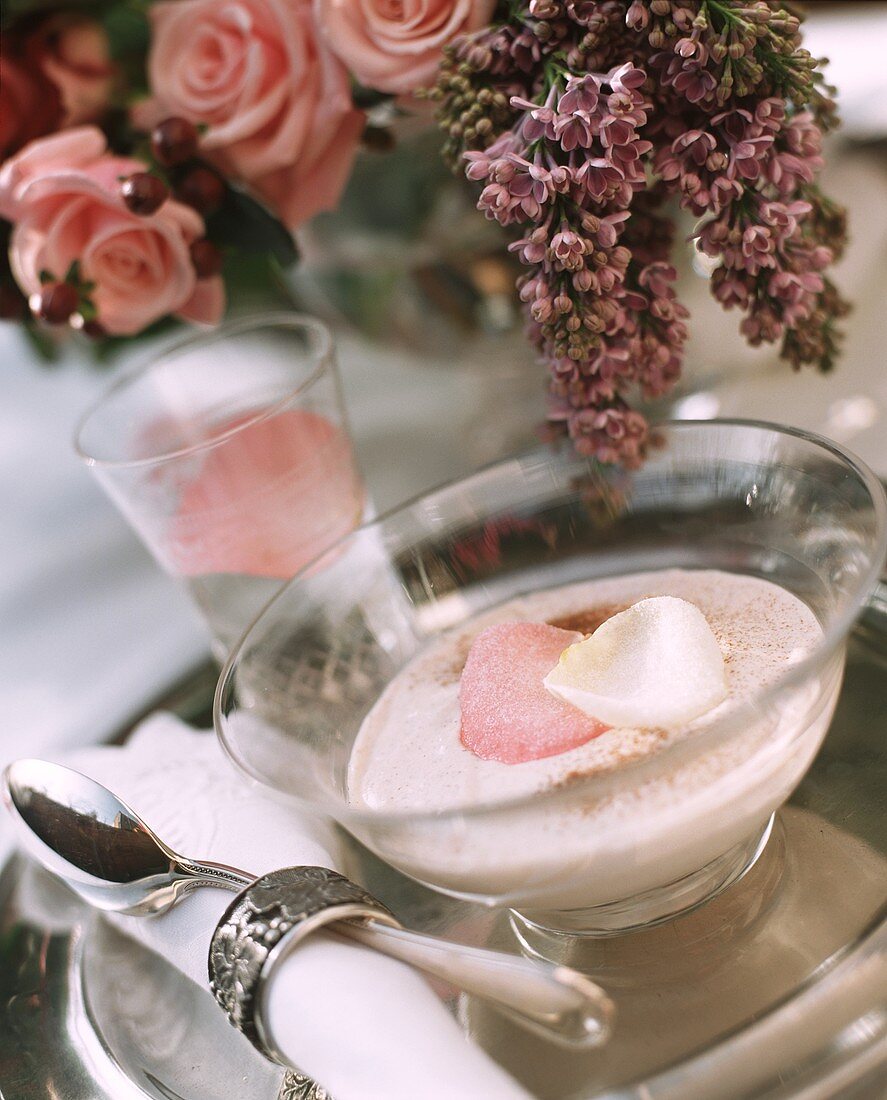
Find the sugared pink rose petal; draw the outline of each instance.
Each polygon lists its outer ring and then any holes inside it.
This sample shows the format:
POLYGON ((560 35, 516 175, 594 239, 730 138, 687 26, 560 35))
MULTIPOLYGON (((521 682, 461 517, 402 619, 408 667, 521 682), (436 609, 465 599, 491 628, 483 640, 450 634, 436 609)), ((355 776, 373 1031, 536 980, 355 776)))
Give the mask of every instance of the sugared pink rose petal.
POLYGON ((556 755, 577 747, 606 731, 608 727, 555 697, 544 688, 543 679, 555 665, 564 649, 582 639, 582 634, 539 623, 513 622, 493 626, 481 632, 474 641, 463 669, 460 686, 461 738, 463 745, 481 758, 514 764, 556 755))
POLYGON ((205 452, 196 475, 182 488, 177 509, 166 532, 165 555, 172 572, 187 575, 230 573, 287 579, 357 524, 365 498, 346 432, 322 415, 294 408, 241 428, 242 418, 218 427, 218 432, 240 428, 225 441, 205 452))

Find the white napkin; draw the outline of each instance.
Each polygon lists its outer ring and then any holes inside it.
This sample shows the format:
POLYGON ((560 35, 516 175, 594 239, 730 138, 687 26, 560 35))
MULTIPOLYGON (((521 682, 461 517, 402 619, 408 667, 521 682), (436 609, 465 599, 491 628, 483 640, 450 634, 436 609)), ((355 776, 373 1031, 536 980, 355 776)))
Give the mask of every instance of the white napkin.
MULTIPOLYGON (((409 967, 356 945, 321 934, 312 937, 279 966, 268 993, 268 1023, 276 1045, 287 1057, 331 1092, 332 1100, 453 1100, 527 1100, 529 1095, 462 1034, 461 1029, 423 979, 409 967)), ((65 756, 62 761, 105 784, 126 802, 173 848, 185 855, 225 863, 258 875, 277 868, 301 864, 336 865, 337 835, 327 824, 313 821, 241 778, 232 768, 211 734, 195 732, 169 714, 158 714, 141 725, 124 748, 96 747, 65 756)), ((116 926, 169 961, 206 990, 206 959, 212 930, 233 896, 229 891, 206 886, 160 917, 109 916, 116 926)))

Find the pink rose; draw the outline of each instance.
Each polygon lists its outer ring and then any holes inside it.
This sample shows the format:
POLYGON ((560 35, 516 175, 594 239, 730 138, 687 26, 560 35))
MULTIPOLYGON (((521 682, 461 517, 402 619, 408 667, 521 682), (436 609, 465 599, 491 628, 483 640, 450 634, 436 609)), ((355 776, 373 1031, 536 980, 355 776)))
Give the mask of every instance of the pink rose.
POLYGON ((0 65, 0 157, 10 156, 29 141, 59 129, 97 119, 107 107, 114 79, 114 70, 110 62, 106 35, 99 24, 76 15, 58 14, 43 20, 25 34, 8 31, 4 33, 0 65))
POLYGON ((116 72, 110 60, 108 39, 103 29, 97 22, 76 15, 60 14, 46 20, 33 37, 32 48, 44 75, 59 91, 62 110, 61 126, 69 127, 96 120, 103 114, 109 103, 116 72))
POLYGON ((201 323, 217 323, 224 309, 224 288, 220 277, 198 280, 188 251, 192 242, 204 235, 204 221, 193 209, 169 199, 150 217, 129 212, 120 194, 120 177, 146 168, 140 161, 107 154, 105 137, 97 128, 88 126, 69 130, 32 142, 0 168, 0 216, 14 222, 10 245, 10 264, 17 283, 28 297, 41 289, 40 273, 47 270, 57 280, 64 278, 72 262, 79 261, 82 278, 96 284, 91 294, 100 324, 111 334, 132 335, 169 313, 201 323))
POLYGON ((146 130, 168 116, 179 116, 208 126, 200 141, 201 155, 216 164, 225 174, 243 180, 292 227, 335 206, 349 174, 364 123, 364 115, 353 107, 347 71, 318 37, 310 0, 230 0, 222 5, 215 0, 166 0, 150 7, 153 35, 148 72, 153 98, 135 108, 134 119, 146 130))
POLYGON ((433 83, 441 59, 443 47, 458 35, 476 30, 488 24, 495 8, 495 0, 314 0, 318 21, 332 49, 345 63, 361 83, 368 87, 389 93, 406 93, 433 83))

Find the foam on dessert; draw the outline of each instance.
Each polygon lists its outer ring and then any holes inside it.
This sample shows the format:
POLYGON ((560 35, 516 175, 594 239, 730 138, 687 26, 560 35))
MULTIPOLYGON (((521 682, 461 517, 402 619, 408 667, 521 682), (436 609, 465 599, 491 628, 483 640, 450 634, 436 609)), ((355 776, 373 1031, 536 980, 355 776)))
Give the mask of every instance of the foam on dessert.
POLYGON ((397 853, 380 852, 413 876, 453 892, 494 896, 518 905, 560 908, 596 905, 671 882, 744 840, 786 797, 808 766, 825 732, 840 686, 840 658, 817 679, 779 697, 779 706, 756 711, 731 738, 695 752, 694 739, 755 698, 822 639, 822 630, 810 608, 784 589, 761 579, 716 571, 665 570, 572 584, 515 598, 436 638, 392 681, 364 721, 353 748, 349 770, 349 799, 355 807, 388 812, 446 812, 464 808, 470 817, 443 816, 439 830, 420 829, 398 838, 397 853), (645 598, 670 595, 694 604, 704 616, 725 662, 727 694, 723 701, 694 720, 654 727, 617 726, 566 752, 515 764, 480 758, 460 743, 459 679, 473 639, 487 626, 512 621, 544 622, 589 634, 596 624, 645 598), (479 815, 471 810, 516 799, 524 799, 513 811, 479 815), (606 777, 605 790, 582 783, 589 777, 606 777), (656 758, 667 746, 674 748, 657 767, 656 758), (625 767, 645 761, 650 768, 625 767), (553 794, 535 801, 526 796, 553 794))
POLYGON ((401 810, 444 809, 518 797, 550 788, 569 779, 610 771, 622 763, 660 750, 664 745, 715 723, 727 708, 752 697, 783 673, 788 662, 816 644, 823 632, 809 608, 780 587, 760 579, 711 571, 692 572, 673 570, 580 583, 513 599, 436 639, 393 680, 365 720, 352 752, 349 787, 351 799, 374 809, 401 810), (561 626, 561 620, 600 610, 617 613, 645 597, 674 595, 699 607, 716 639, 727 669, 728 698, 697 720, 673 726, 615 727, 584 745, 559 755, 512 765, 478 758, 460 743, 459 680, 471 642, 483 628, 515 619, 561 626))

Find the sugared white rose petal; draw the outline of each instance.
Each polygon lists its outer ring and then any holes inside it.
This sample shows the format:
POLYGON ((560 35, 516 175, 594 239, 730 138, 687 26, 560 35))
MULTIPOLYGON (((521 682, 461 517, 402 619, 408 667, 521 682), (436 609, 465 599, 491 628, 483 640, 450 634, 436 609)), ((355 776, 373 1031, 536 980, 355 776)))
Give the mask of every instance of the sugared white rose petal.
POLYGON ((723 655, 703 613, 693 604, 677 597, 663 596, 644 599, 606 621, 589 637, 565 649, 556 665, 544 679, 544 686, 557 697, 610 726, 629 728, 666 728, 691 721, 721 703, 728 695, 723 655))

